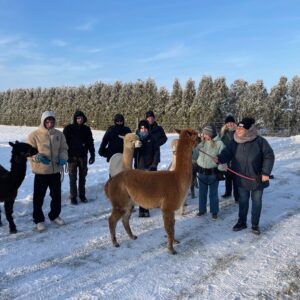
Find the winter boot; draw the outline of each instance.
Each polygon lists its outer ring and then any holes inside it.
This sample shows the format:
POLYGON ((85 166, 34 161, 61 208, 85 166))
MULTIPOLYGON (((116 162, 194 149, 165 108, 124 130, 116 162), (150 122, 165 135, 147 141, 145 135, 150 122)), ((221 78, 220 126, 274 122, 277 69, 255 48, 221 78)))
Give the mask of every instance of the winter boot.
POLYGON ((235 224, 232 229, 234 231, 239 231, 247 228, 247 225, 245 223, 241 223, 239 222, 235 224))

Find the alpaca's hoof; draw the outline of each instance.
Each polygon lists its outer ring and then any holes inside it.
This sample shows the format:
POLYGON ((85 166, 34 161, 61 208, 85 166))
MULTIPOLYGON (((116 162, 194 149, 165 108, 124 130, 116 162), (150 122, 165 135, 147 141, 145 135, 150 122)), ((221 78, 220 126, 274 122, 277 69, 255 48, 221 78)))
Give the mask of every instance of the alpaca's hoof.
POLYGON ((180 241, 175 239, 174 240, 175 245, 176 244, 180 244, 180 241))
POLYGON ((10 234, 16 234, 17 233, 17 229, 10 229, 9 233, 10 231, 10 234))
POLYGON ((131 239, 136 240, 137 238, 136 234, 135 236, 134 234, 131 238, 131 239))
POLYGON ((169 253, 173 255, 176 255, 177 253, 178 252, 173 249, 172 250, 170 249, 169 248, 169 253))
POLYGON ((119 243, 114 243, 114 247, 118 248, 119 247, 120 247, 119 243))

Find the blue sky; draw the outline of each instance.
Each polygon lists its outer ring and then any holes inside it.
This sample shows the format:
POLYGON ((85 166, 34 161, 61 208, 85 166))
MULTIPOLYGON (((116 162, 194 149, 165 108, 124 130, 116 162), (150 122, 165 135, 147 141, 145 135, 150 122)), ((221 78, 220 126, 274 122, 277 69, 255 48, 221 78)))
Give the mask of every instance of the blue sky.
POLYGON ((194 79, 197 85, 202 76, 209 75, 215 78, 224 76, 229 86, 235 79, 243 79, 252 83, 261 78, 268 89, 277 83, 281 75, 286 75, 290 81, 294 75, 300 75, 300 0, 238 0, 234 1, 214 0, 120 0, 116 1, 86 0, 0 0, 0 90, 5 90, 9 88, 89 85, 97 81, 112 83, 118 80, 125 82, 141 79, 153 78, 159 86, 166 86, 169 90, 177 77, 183 86, 190 77, 194 79))

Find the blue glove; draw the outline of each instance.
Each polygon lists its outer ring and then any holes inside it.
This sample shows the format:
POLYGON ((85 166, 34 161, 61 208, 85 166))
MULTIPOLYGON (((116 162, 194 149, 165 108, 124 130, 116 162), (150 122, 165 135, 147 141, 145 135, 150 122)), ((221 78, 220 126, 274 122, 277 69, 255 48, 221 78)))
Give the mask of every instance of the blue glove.
POLYGON ((67 162, 67 160, 63 159, 59 159, 58 163, 56 163, 60 166, 62 166, 66 164, 67 162))
POLYGON ((49 165, 50 161, 47 157, 39 153, 36 155, 36 161, 42 163, 46 165, 49 165))

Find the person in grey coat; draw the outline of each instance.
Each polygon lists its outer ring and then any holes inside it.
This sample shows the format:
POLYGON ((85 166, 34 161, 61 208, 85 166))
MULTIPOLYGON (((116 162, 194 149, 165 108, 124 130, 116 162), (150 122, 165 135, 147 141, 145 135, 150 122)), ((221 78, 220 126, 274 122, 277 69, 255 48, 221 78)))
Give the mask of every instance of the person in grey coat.
POLYGON ((242 121, 238 123, 236 131, 234 135, 234 139, 223 149, 221 153, 214 158, 215 162, 222 164, 232 161, 232 169, 237 172, 250 178, 248 179, 238 176, 236 177, 239 194, 239 215, 238 222, 233 226, 233 231, 239 231, 247 228, 247 217, 249 206, 249 200, 251 196, 252 204, 251 218, 252 226, 252 232, 256 234, 260 234, 259 224, 262 206, 262 197, 264 189, 269 186, 269 179, 274 163, 275 157, 272 149, 267 140, 257 134, 257 131, 255 125, 255 119, 246 117, 242 119, 242 121))

